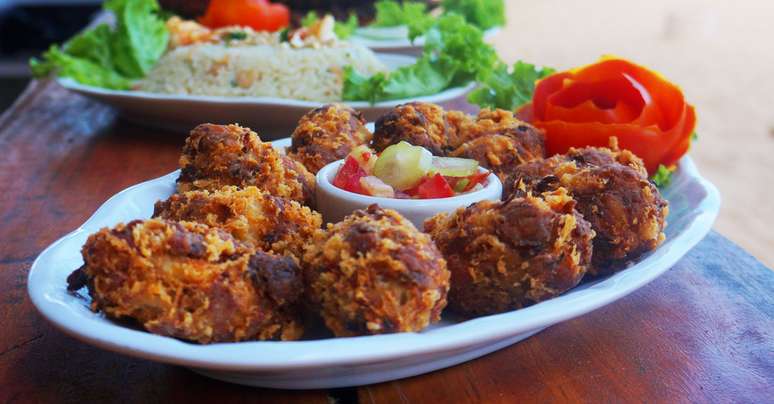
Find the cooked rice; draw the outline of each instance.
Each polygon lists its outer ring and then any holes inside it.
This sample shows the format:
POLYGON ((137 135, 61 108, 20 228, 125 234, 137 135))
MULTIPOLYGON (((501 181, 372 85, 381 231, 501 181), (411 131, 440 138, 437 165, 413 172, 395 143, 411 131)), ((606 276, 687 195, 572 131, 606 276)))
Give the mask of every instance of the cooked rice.
POLYGON ((258 44, 201 43, 174 48, 164 55, 147 77, 138 84, 138 89, 158 93, 222 96, 265 96, 325 102, 342 100, 343 68, 350 65, 361 74, 369 76, 387 69, 368 48, 341 42, 328 46, 294 48, 286 43, 258 44))

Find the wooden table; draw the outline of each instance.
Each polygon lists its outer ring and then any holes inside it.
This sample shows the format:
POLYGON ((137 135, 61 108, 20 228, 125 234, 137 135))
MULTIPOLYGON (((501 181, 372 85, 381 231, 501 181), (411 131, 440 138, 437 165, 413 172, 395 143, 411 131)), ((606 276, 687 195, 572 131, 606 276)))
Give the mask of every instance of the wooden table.
POLYGON ((651 284, 614 304, 548 329, 523 342, 471 362, 418 377, 366 387, 320 391, 287 391, 247 388, 210 380, 178 367, 130 358, 85 345, 58 332, 36 313, 26 293, 26 275, 32 261, 45 246, 83 222, 107 197, 132 184, 173 171, 184 137, 137 127, 118 120, 110 109, 64 91, 49 83, 34 82, 11 110, 0 118, 0 216, 0 381, 0 402, 159 402, 218 401, 337 403, 586 401, 687 402, 765 402, 774 397, 774 273, 717 233, 712 233, 680 263, 651 284))

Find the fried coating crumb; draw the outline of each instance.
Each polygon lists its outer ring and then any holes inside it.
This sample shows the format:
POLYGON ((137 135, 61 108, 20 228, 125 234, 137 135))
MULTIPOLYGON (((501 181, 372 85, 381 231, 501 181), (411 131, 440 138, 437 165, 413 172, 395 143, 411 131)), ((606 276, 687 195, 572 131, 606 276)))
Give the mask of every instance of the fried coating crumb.
POLYGON ((330 163, 346 157, 352 149, 360 145, 366 144, 371 141, 372 134, 365 126, 366 122, 362 115, 350 107, 342 104, 328 104, 307 113, 301 118, 291 137, 292 143, 289 149, 288 156, 302 163, 311 173, 316 174, 321 168, 330 163))
POLYGON ((475 121, 467 122, 462 125, 459 132, 463 141, 449 156, 468 158, 476 160, 483 166, 491 170, 503 179, 518 166, 525 163, 545 158, 545 138, 543 133, 538 129, 514 117, 512 112, 499 109, 493 110, 484 109, 480 111, 475 121))
POLYGON ((308 297, 313 306, 318 309, 327 327, 337 336, 344 336, 419 331, 440 319, 441 312, 446 305, 446 297, 449 286, 449 273, 444 259, 427 234, 421 233, 407 220, 395 211, 372 205, 365 210, 357 210, 340 222, 328 225, 327 231, 319 231, 303 258, 308 297))
POLYGON ((255 186, 273 195, 295 200, 308 206, 313 206, 315 182, 315 178, 301 163, 281 154, 268 143, 262 142, 256 133, 247 128, 234 125, 201 124, 192 130, 186 141, 180 160, 181 174, 177 181, 178 193, 201 189, 213 191, 231 185, 240 187, 255 186))
POLYGON ((305 245, 317 229, 321 229, 322 219, 320 214, 294 201, 272 195, 253 186, 241 189, 233 186, 216 191, 192 191, 173 195, 165 201, 156 202, 153 216, 169 220, 197 222, 224 229, 240 241, 260 250, 285 255, 291 255, 300 259, 305 245))
POLYGON ((416 146, 422 146, 429 150, 434 156, 445 156, 452 147, 450 141, 458 138, 458 127, 470 118, 461 113, 447 114, 442 107, 431 103, 411 102, 396 107, 376 120, 372 146, 378 152, 383 151, 386 147, 404 141, 416 146))
POLYGON ((586 272, 591 261, 593 229, 573 207, 575 203, 562 188, 541 198, 528 194, 502 202, 482 201, 454 212, 436 215, 425 222, 425 231, 429 232, 446 259, 451 273, 451 288, 449 292, 449 308, 462 315, 472 317, 487 315, 516 309, 554 297, 577 285, 586 272))
POLYGON ((273 339, 292 340, 300 338, 304 331, 296 308, 303 287, 299 269, 294 259, 261 252, 255 253, 224 231, 201 224, 150 219, 145 221, 138 220, 109 229, 105 228, 90 236, 82 250, 85 263, 81 269, 93 300, 92 309, 101 311, 111 318, 132 318, 151 333, 202 343, 273 339))
POLYGON ((597 235, 594 241, 593 263, 589 271, 589 275, 606 275, 623 269, 640 256, 654 249, 665 240, 664 230, 668 213, 668 202, 662 198, 658 190, 647 178, 647 173, 641 160, 630 152, 603 148, 588 147, 580 149, 572 149, 565 155, 557 155, 545 160, 525 164, 516 168, 505 183, 504 196, 526 191, 541 192, 561 187, 565 187, 577 202, 577 209, 591 224, 597 235))
POLYGON ((377 152, 401 141, 427 148, 434 156, 449 156, 475 159, 482 165, 504 178, 516 167, 521 164, 543 158, 545 154, 545 138, 542 131, 514 117, 513 112, 500 109, 492 110, 484 109, 474 118, 460 111, 447 111, 435 104, 414 102, 398 106, 377 120, 372 146, 377 152))
POLYGON ((447 153, 461 146, 465 141, 470 140, 469 136, 465 133, 467 127, 471 127, 475 125, 474 118, 470 115, 461 111, 450 110, 445 113, 448 128, 446 132, 446 143, 445 148, 447 153))

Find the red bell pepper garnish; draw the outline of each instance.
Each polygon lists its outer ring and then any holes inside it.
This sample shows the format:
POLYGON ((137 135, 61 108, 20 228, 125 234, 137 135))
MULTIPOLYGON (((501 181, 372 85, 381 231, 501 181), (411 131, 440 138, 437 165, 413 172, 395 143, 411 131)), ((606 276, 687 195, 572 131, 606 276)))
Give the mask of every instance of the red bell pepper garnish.
POLYGON ((290 22, 290 11, 285 5, 271 3, 267 0, 211 0, 204 16, 199 19, 200 23, 211 28, 216 28, 235 25, 240 26, 248 26, 258 31, 275 31, 287 27, 290 22))
POLYGON ((415 187, 405 192, 408 194, 423 199, 433 199, 450 197, 455 195, 454 191, 444 177, 439 172, 434 175, 426 177, 415 187))
POLYGON ((352 156, 348 156, 336 175, 333 181, 333 185, 339 188, 350 192, 367 195, 367 192, 363 188, 361 184, 360 179, 368 175, 366 172, 352 156))
POLYGON ((608 147, 611 137, 617 137, 620 148, 629 150, 642 159, 650 175, 656 172, 660 164, 671 168, 688 151, 696 122, 695 108, 686 102, 680 89, 657 73, 625 60, 616 58, 604 58, 597 63, 548 76, 537 83, 532 102, 522 107, 518 112, 519 117, 546 131, 546 148, 549 155, 565 153, 571 147, 599 146, 608 147))

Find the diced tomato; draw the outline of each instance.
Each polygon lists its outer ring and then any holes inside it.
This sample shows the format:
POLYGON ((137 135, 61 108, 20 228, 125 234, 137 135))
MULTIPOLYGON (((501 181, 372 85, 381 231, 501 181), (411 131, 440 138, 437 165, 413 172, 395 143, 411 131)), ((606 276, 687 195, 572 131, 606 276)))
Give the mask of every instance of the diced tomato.
POLYGON ((341 189, 352 192, 362 194, 368 194, 363 188, 361 184, 360 179, 368 175, 365 171, 352 156, 348 156, 342 166, 337 173, 333 181, 333 185, 341 189))
POLYGON ((431 199, 451 197, 455 195, 454 191, 446 180, 443 175, 437 173, 434 175, 426 177, 415 187, 405 192, 408 194, 423 199, 431 199))
POLYGON ((365 171, 370 175, 372 175, 374 165, 376 161, 377 157, 374 153, 368 146, 364 145, 360 145, 353 149, 348 155, 354 158, 365 171))
POLYGON ((478 184, 486 185, 485 184, 490 173, 491 172, 485 171, 487 172, 480 172, 470 176, 466 177, 469 181, 465 187, 462 192, 467 192, 471 190, 478 184))
POLYGON ((444 176, 444 178, 450 186, 455 192, 461 192, 467 185, 468 181, 468 177, 456 177, 444 176))

